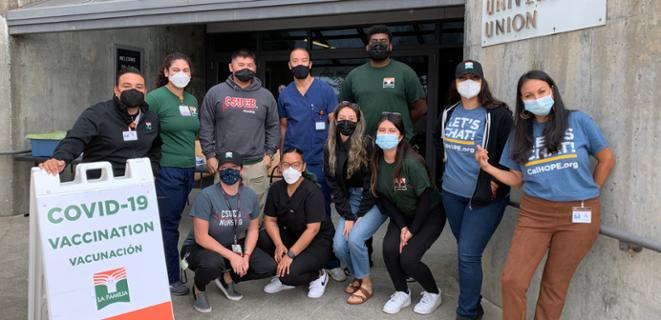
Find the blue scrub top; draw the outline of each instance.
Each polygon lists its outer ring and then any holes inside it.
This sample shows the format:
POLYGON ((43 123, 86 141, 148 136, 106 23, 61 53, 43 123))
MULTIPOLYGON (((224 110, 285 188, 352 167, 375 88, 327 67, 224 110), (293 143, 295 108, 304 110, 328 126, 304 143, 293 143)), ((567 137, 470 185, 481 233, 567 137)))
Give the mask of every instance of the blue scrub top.
POLYGON ((323 163, 323 149, 328 133, 328 115, 333 112, 337 104, 337 98, 332 88, 324 82, 315 78, 305 94, 301 95, 293 81, 280 93, 278 100, 278 109, 280 118, 287 118, 287 129, 284 142, 284 148, 297 148, 303 151, 305 162, 311 165, 318 165, 323 163), (317 128, 317 122, 323 122, 323 129, 317 128))

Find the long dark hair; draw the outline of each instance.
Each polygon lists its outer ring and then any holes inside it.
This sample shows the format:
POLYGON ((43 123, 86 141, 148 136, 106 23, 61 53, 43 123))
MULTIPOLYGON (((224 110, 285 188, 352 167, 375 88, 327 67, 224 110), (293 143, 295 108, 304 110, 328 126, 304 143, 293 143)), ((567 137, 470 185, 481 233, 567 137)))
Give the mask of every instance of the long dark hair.
MULTIPOLYGON (((410 156, 421 163, 425 168, 429 180, 432 181, 430 172, 425 161, 411 146, 407 139, 403 138, 397 145, 397 149, 395 163, 395 168, 393 174, 393 179, 397 179, 401 178, 401 173, 406 157, 410 156)), ((377 196, 376 189, 378 174, 378 162, 383 156, 383 150, 379 147, 375 147, 370 160, 371 175, 370 182, 370 189, 374 196, 377 196)), ((374 134, 378 133, 378 128, 383 122, 388 121, 392 123, 398 130, 401 136, 405 135, 404 125, 401 115, 396 113, 384 113, 376 125, 377 130, 374 134)))
POLYGON ((521 90, 523 85, 530 80, 540 80, 546 82, 552 90, 554 103, 549 114, 549 118, 544 124, 543 134, 545 143, 545 151, 539 150, 539 157, 554 153, 560 150, 568 125, 568 117, 571 110, 566 110, 559 91, 555 82, 545 71, 533 70, 522 75, 518 81, 514 131, 512 153, 512 160, 521 164, 526 163, 530 157, 534 142, 533 139, 533 124, 535 120, 535 116, 531 113, 525 110, 521 90))
MULTIPOLYGON (((480 76, 481 82, 481 87, 480 91, 477 96, 479 101, 480 105, 487 109, 494 109, 499 107, 503 107, 508 108, 508 106, 503 102, 495 98, 492 94, 489 87, 487 80, 483 77, 480 76)), ((448 106, 452 106, 461 100, 461 96, 457 90, 456 85, 456 81, 451 81, 451 85, 449 90, 448 99, 448 106)), ((478 62, 473 60, 465 60, 459 64, 463 64, 467 62, 478 62)))
POLYGON ((348 151, 347 164, 347 177, 350 178, 355 172, 359 172, 361 167, 367 164, 368 160, 367 151, 363 142, 364 136, 365 121, 362 112, 357 104, 344 101, 337 105, 333 114, 335 120, 330 123, 328 132, 328 136, 325 147, 328 155, 328 168, 331 170, 327 173, 334 177, 337 163, 336 148, 337 143, 340 134, 336 124, 340 111, 345 108, 350 108, 356 115, 357 120, 356 128, 352 135, 349 137, 350 147, 348 151))
POLYGON ((155 83, 155 88, 158 88, 167 84, 169 80, 165 75, 164 71, 168 69, 174 61, 179 60, 184 60, 187 62, 192 74, 192 64, 190 58, 186 55, 182 53, 178 52, 174 52, 169 54, 165 57, 162 65, 159 69, 157 75, 157 79, 155 83))

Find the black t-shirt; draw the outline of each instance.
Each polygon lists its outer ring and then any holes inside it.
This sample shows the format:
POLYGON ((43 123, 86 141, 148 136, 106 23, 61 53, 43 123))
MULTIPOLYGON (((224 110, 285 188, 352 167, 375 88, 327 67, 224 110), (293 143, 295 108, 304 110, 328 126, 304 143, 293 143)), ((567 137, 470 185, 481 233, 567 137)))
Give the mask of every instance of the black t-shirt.
POLYGON ((274 183, 269 189, 264 210, 264 214, 268 216, 275 217, 281 230, 286 232, 293 238, 298 239, 306 229, 308 223, 321 222, 321 228, 315 239, 321 236, 332 238, 334 231, 333 226, 325 212, 325 208, 323 195, 319 187, 313 182, 305 178, 290 198, 287 193, 287 183, 283 180, 274 183))
MULTIPOLYGON (((348 168, 349 166, 348 161, 348 157, 346 162, 345 160, 343 176, 345 180, 345 186, 348 188, 363 188, 363 175, 361 170, 356 170, 356 172, 353 172, 352 176, 348 178, 348 168)), ((350 139, 345 142, 341 142, 344 149, 348 156, 350 147, 350 139)))

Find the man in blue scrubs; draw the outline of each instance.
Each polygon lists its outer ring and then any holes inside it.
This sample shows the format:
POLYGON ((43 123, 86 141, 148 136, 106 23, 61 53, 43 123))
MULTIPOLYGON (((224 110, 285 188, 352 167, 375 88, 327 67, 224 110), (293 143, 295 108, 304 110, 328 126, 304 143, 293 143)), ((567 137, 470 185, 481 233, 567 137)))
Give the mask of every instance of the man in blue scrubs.
MULTIPOLYGON (((309 52, 303 48, 297 48, 291 51, 288 64, 294 79, 280 94, 278 98, 278 109, 280 120, 280 148, 281 152, 290 148, 297 148, 303 152, 308 171, 316 175, 317 181, 320 185, 325 199, 325 211, 330 217, 330 190, 325 180, 325 175, 323 171, 323 149, 328 133, 328 127, 329 121, 333 121, 332 114, 337 104, 337 99, 334 90, 326 83, 313 77, 310 73, 312 65, 309 52)), ((342 282, 346 278, 339 266, 339 260, 333 257, 326 266, 332 278, 342 282)))

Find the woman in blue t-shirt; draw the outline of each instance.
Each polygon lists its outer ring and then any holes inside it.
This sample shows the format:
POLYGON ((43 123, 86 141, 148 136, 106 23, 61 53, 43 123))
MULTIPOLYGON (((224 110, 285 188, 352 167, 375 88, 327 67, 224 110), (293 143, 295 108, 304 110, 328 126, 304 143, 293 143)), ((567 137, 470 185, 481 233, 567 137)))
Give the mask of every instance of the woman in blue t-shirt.
POLYGON ((544 71, 530 71, 522 76, 518 82, 515 130, 506 145, 499 163, 510 170, 500 169, 490 164, 488 151, 480 148, 476 156, 481 168, 505 184, 523 188, 519 217, 501 279, 504 319, 524 319, 526 315, 526 298, 530 280, 542 258, 548 253, 535 314, 535 318, 550 319, 560 319, 567 290, 574 272, 597 238, 600 225, 600 190, 614 167, 615 159, 602 133, 590 117, 583 112, 566 110, 555 82, 544 71), (596 157, 597 163, 593 171, 590 161, 590 156, 596 157))
POLYGON ((479 62, 472 60, 466 60, 457 65, 450 97, 451 104, 443 112, 438 121, 435 138, 441 161, 443 205, 453 234, 458 244, 458 261, 460 294, 458 300, 457 319, 476 319, 481 317, 484 312, 480 303, 483 272, 481 258, 484 250, 503 217, 503 213, 509 201, 510 188, 483 171, 475 160, 476 146, 484 147, 492 156, 491 163, 504 169, 506 168, 497 164, 512 127, 512 114, 506 104, 495 99, 491 93, 479 62))

